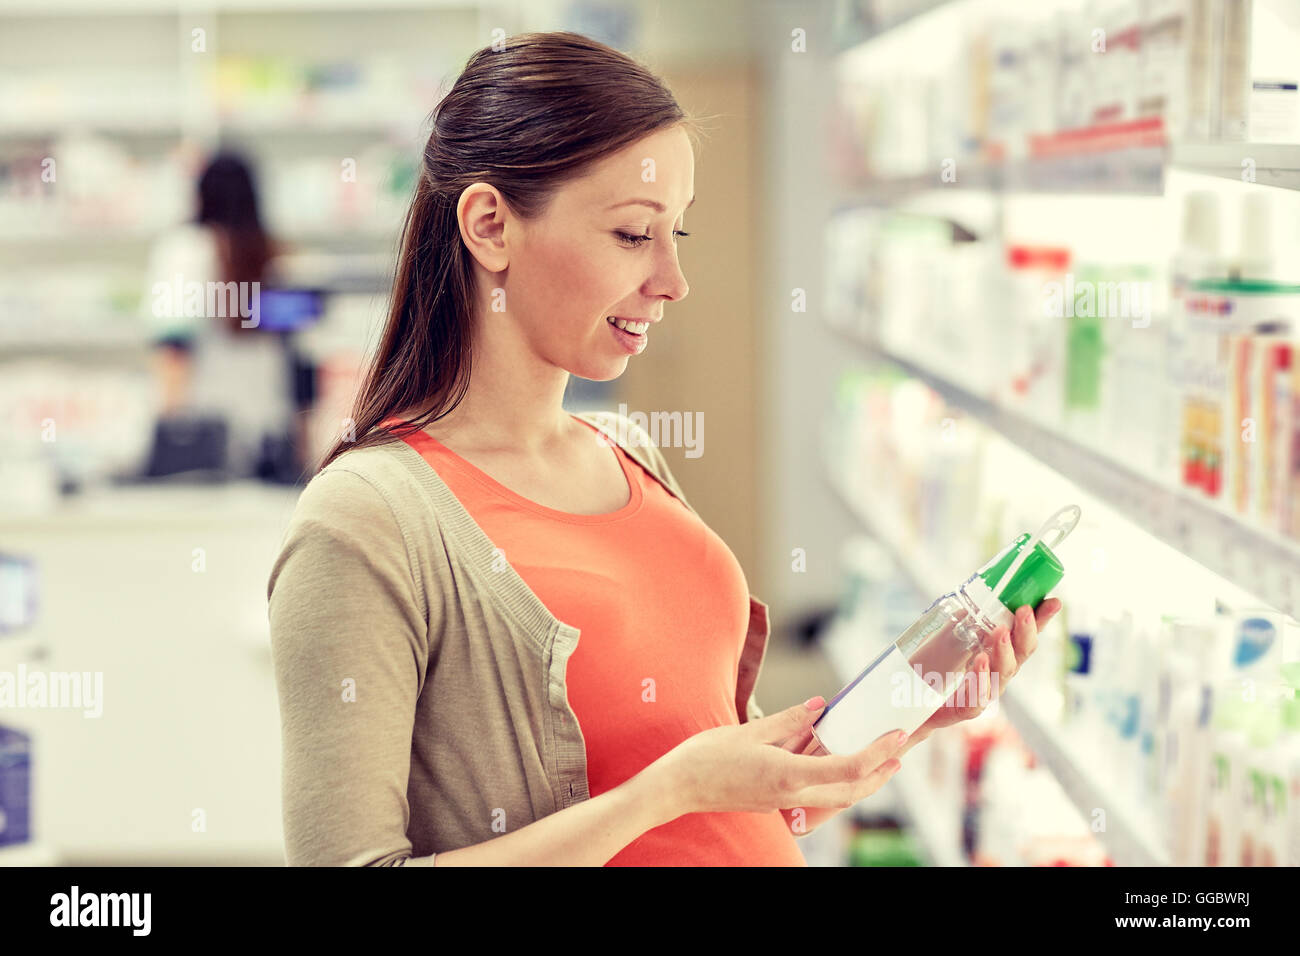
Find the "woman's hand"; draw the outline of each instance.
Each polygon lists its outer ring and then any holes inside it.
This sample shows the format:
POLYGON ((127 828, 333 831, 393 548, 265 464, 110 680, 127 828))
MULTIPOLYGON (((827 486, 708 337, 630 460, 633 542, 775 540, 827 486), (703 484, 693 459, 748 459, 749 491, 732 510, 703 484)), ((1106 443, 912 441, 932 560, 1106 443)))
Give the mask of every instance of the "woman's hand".
POLYGON ((658 773, 681 813, 742 811, 761 812, 796 807, 845 809, 879 789, 902 765, 893 758, 903 744, 898 731, 888 732, 855 754, 818 756, 796 754, 788 742, 811 736, 811 726, 825 708, 825 701, 814 697, 815 710, 800 704, 773 715, 741 724, 712 728, 689 737, 646 769, 658 773))
POLYGON ((1040 604, 1036 613, 1026 604, 1017 611, 1013 630, 1001 626, 990 635, 992 649, 979 653, 972 669, 954 691, 949 700, 912 734, 902 752, 925 739, 936 730, 979 716, 991 701, 1000 697, 1007 683, 1017 672, 1037 647, 1039 631, 1056 615, 1062 605, 1060 599, 1050 598, 1040 604))

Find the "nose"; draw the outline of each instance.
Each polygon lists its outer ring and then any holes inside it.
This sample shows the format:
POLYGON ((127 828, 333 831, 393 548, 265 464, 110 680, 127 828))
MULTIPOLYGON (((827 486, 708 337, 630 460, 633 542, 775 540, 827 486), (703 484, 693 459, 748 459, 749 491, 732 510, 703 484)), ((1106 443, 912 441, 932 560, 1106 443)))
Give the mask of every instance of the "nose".
POLYGON ((673 243, 661 253, 656 261, 656 271, 652 278, 651 292, 656 295, 665 296, 671 301, 678 301, 685 298, 689 291, 689 287, 679 263, 676 243, 673 243))

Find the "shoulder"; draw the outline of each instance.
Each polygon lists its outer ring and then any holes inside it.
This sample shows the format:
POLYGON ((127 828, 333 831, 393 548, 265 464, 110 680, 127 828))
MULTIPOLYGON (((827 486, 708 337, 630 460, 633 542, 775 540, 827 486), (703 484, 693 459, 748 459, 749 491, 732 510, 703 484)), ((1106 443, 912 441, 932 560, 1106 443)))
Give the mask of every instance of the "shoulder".
POLYGON ((427 565, 421 543, 435 541, 435 535, 422 520, 418 484, 398 456, 400 452, 387 444, 349 449, 312 477, 300 494, 286 528, 268 586, 268 597, 295 555, 302 555, 319 569, 312 578, 323 576, 335 578, 331 587, 346 587, 348 579, 372 580, 376 575, 411 583, 423 605, 425 587, 415 571, 427 565))
POLYGON ((411 512, 411 504, 419 490, 413 475, 401 459, 401 448, 410 447, 393 440, 382 444, 347 449, 313 476, 301 493, 294 514, 294 521, 318 523, 326 527, 376 534, 392 526, 404 531, 411 512))

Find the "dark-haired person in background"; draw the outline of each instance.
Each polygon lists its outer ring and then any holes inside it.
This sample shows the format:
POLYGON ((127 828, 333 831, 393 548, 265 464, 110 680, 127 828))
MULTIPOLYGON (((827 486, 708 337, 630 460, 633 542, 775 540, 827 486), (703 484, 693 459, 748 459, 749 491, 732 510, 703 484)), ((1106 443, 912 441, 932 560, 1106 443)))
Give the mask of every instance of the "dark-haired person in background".
POLYGON ((155 366, 160 386, 160 416, 164 421, 223 420, 226 428, 225 469, 232 477, 249 477, 266 472, 268 449, 289 445, 296 460, 301 445, 295 407, 293 367, 284 337, 257 328, 256 316, 245 318, 241 307, 251 305, 263 286, 274 280, 274 258, 280 248, 262 227, 255 181, 249 165, 238 155, 222 152, 209 159, 197 181, 195 217, 160 236, 151 251, 142 308, 154 326, 155 366), (185 299, 194 282, 204 289, 202 315, 185 299), (209 283, 223 283, 215 299, 207 294, 209 283), (235 283, 236 295, 227 296, 225 283, 235 283), (214 301, 223 304, 211 311, 214 301))

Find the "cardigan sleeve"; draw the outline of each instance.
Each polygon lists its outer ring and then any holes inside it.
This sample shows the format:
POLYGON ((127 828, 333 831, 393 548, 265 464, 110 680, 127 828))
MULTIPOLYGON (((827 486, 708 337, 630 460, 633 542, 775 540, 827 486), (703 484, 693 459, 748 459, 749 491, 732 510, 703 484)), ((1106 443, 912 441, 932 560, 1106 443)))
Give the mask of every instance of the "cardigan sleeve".
POLYGON ((415 711, 427 668, 432 616, 415 575, 402 531, 384 495, 356 472, 326 469, 313 478, 300 497, 267 581, 273 665, 279 701, 282 745, 282 811, 287 865, 433 865, 434 855, 414 859, 407 831, 410 815, 407 792, 415 711))

